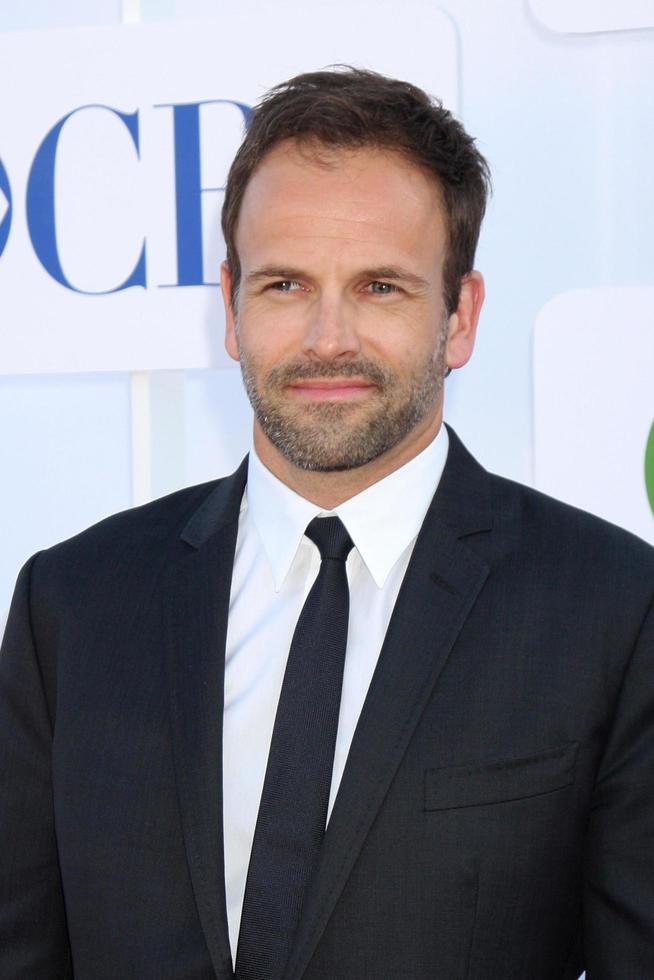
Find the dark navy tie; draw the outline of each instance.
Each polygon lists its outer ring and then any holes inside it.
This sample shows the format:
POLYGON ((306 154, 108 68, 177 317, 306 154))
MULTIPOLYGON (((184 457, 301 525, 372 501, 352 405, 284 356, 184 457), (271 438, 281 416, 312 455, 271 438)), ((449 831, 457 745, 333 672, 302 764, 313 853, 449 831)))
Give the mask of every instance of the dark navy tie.
POLYGON ((321 568, 304 604, 293 635, 276 715, 246 883, 235 971, 237 980, 281 980, 301 912, 304 896, 325 831, 338 723, 349 614, 349 594, 345 563, 353 544, 339 517, 315 518, 304 532, 320 549, 321 568))

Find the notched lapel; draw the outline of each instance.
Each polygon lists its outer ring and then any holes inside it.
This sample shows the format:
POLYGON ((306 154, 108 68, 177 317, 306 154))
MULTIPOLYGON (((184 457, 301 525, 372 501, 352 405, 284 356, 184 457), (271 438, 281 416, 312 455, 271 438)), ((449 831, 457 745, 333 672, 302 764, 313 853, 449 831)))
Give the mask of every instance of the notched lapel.
POLYGON ((467 453, 452 432, 447 468, 419 535, 392 616, 378 662, 354 736, 317 867, 308 895, 284 980, 300 980, 310 960, 403 757, 416 726, 461 629, 489 573, 489 567, 460 538, 491 529, 490 504, 486 474, 467 453))
POLYGON ((183 831, 192 882, 198 910, 216 976, 221 980, 233 977, 227 922, 224 877, 222 797, 222 730, 225 646, 231 582, 240 504, 248 465, 244 462, 234 476, 222 481, 188 523, 178 544, 179 551, 166 570, 162 590, 162 614, 166 627, 173 749, 183 831))

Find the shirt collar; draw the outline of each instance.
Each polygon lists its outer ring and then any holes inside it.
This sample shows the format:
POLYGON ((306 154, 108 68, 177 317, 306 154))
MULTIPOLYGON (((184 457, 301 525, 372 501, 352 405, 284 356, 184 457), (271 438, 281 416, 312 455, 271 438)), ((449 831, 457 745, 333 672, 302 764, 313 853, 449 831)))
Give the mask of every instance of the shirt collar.
POLYGON ((271 567, 276 591, 280 589, 290 569, 308 523, 319 514, 335 514, 340 517, 378 588, 382 588, 394 564, 417 535, 442 474, 447 456, 449 442, 446 427, 442 424, 437 435, 423 451, 389 475, 338 506, 332 511, 325 511, 296 493, 280 481, 262 464, 253 447, 250 452, 246 493, 246 506, 261 540, 266 555, 271 567))

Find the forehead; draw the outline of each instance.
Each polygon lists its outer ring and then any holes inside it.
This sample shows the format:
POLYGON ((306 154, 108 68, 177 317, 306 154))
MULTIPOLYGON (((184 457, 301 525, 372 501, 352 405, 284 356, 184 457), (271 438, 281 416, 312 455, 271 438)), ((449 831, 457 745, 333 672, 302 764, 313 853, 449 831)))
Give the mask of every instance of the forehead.
POLYGON ((338 247, 346 252, 391 251, 417 260, 435 252, 442 258, 445 240, 445 226, 438 185, 434 177, 396 151, 375 148, 339 149, 300 144, 289 140, 276 146, 257 167, 245 190, 236 233, 236 243, 241 263, 247 263, 249 252, 282 247, 311 250, 338 247))

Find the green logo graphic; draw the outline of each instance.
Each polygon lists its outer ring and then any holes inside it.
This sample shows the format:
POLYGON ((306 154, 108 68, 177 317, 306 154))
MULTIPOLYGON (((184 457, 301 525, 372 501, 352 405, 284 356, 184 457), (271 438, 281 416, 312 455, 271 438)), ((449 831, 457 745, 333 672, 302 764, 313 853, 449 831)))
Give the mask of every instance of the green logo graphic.
POLYGON ((654 421, 650 430, 645 452, 645 463, 644 467, 645 473, 645 485, 649 503, 654 514, 654 421))

